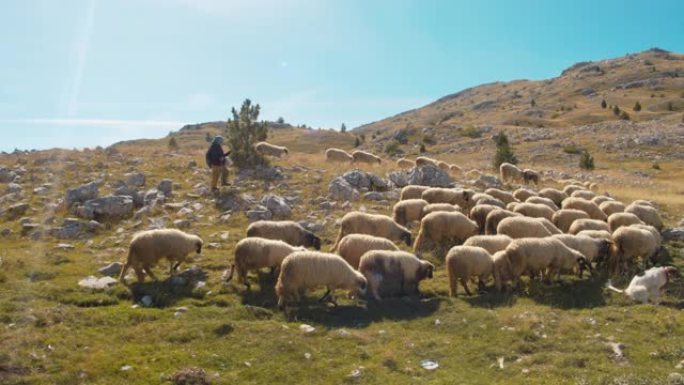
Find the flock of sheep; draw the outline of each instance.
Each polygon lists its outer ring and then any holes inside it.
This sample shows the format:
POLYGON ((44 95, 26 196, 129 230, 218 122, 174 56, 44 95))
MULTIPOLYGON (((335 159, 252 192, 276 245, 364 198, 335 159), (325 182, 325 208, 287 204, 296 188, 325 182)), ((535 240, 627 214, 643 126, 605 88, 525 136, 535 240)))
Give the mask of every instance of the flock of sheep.
MULTIPOLYGON (((419 293, 418 286, 422 280, 432 278, 435 265, 421 258, 424 251, 447 251, 444 265, 449 281, 449 294, 456 297, 458 282, 470 296, 469 280, 475 280, 482 289, 490 277, 499 291, 510 282, 516 288, 524 275, 549 281, 564 274, 576 274, 581 278, 583 271, 600 269, 611 274, 627 274, 640 264, 652 263, 662 243, 659 231, 663 225, 657 210, 649 201, 638 200, 627 205, 606 195, 599 195, 595 184, 565 181, 562 189, 547 187, 537 191, 524 187, 511 191, 494 188, 478 191, 466 188, 446 188, 410 185, 403 188, 391 216, 355 211, 342 216, 338 236, 329 252, 321 252, 321 239, 294 221, 257 221, 248 226, 245 237, 235 245, 233 265, 224 274, 224 279, 229 282, 237 270, 237 281, 249 288, 248 272, 265 268, 278 273, 275 289, 280 307, 297 301, 308 288, 327 287, 326 298, 334 302, 331 292, 336 289, 348 290, 351 296, 369 296, 377 300, 387 296, 419 293), (396 245, 401 242, 412 248, 412 252, 403 251, 396 245), (414 224, 418 228, 415 240, 410 229, 414 224)), ((159 259, 166 258, 171 262, 171 274, 190 252, 201 253, 202 240, 198 237, 175 229, 143 231, 132 238, 127 262, 119 278, 123 281, 129 266, 134 269, 139 281, 143 281, 145 273, 154 278, 150 269, 159 259)), ((646 273, 666 276, 650 280, 637 276, 631 284, 658 286, 639 289, 648 294, 633 298, 642 301, 659 300, 659 292, 674 268, 653 268, 646 273)), ((540 174, 533 170, 521 170, 515 165, 504 163, 499 170, 502 181, 511 184, 518 182, 540 184, 540 174)), ((369 152, 355 151, 350 154, 343 150, 331 148, 325 152, 326 161, 378 163, 382 160, 369 152)), ((462 172, 459 166, 420 156, 415 162, 402 158, 397 162, 400 167, 437 167, 452 172, 462 172)), ((286 148, 269 144, 260 146, 260 151, 276 157, 287 153, 286 148)))

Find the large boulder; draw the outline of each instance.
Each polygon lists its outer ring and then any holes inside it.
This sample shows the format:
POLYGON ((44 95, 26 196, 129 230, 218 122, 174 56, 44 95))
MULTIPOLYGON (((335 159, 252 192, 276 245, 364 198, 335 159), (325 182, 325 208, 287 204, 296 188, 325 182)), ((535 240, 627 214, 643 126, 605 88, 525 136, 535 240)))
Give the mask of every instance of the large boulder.
POLYGON ((389 179, 398 187, 403 187, 407 185, 421 185, 433 187, 451 187, 453 182, 449 174, 435 166, 429 165, 419 167, 415 167, 409 170, 404 170, 392 172, 388 174, 389 179))
POLYGON ((0 167, 0 183, 9 183, 15 180, 16 174, 15 172, 5 167, 0 167))
POLYGON ((135 188, 126 186, 122 186, 115 190, 114 195, 126 196, 130 196, 133 201, 134 207, 139 208, 143 206, 145 202, 144 199, 145 197, 142 192, 141 192, 135 188))
POLYGON ((158 184, 157 189, 158 190, 163 193, 166 197, 168 197, 172 194, 173 190, 173 181, 169 179, 164 179, 158 184))
POLYGON ((9 183, 7 187, 7 193, 18 193, 22 191, 22 186, 16 183, 9 183))
POLYGON ((330 199, 345 201, 353 201, 358 200, 360 196, 358 191, 344 178, 340 176, 341 177, 337 177, 330 182, 328 187, 330 199))
POLYGON ((133 210, 133 199, 129 196, 114 195, 94 199, 87 201, 79 211, 80 216, 88 219, 105 220, 118 220, 129 216, 133 210))
POLYGON ((271 194, 266 194, 262 199, 260 203, 268 209, 273 214, 273 218, 280 219, 286 219, 290 217, 292 210, 290 206, 283 197, 277 195, 271 194))
POLYGON ((240 194, 238 190, 232 188, 222 187, 215 199, 215 207, 221 211, 235 211, 242 210, 246 208, 252 204, 251 200, 246 196, 244 194, 240 194))
POLYGON ((263 206, 257 206, 256 208, 246 211, 246 215, 248 218, 249 223, 261 220, 269 220, 273 218, 272 212, 263 206))
POLYGON ((53 228, 49 230, 49 234, 56 238, 61 239, 76 239, 82 234, 89 228, 88 224, 79 220, 75 218, 65 218, 63 222, 61 227, 53 228))
POLYGON ((28 203, 19 203, 8 207, 4 214, 6 218, 6 219, 11 220, 18 218, 24 215, 28 209, 30 207, 28 203))
POLYGON ((65 203, 67 207, 71 207, 74 203, 83 203, 89 200, 97 198, 99 193, 99 188, 97 182, 91 182, 75 188, 67 190, 65 198, 65 203))
POLYGON ((243 169, 238 172, 235 179, 236 183, 240 182, 246 179, 255 179, 269 181, 273 181, 283 179, 284 175, 282 170, 280 167, 258 166, 257 167, 248 169, 243 169))
POLYGON ((146 178, 144 174, 140 172, 133 172, 135 173, 130 173, 125 175, 127 178, 127 184, 131 186, 140 187, 144 186, 146 181, 146 178))
POLYGON ((677 241, 684 242, 684 227, 677 227, 675 228, 667 229, 662 232, 663 239, 666 241, 677 241))
POLYGON ((389 182, 374 174, 362 171, 357 169, 347 172, 341 176, 353 187, 358 190, 363 189, 378 191, 386 191, 389 187, 389 182))

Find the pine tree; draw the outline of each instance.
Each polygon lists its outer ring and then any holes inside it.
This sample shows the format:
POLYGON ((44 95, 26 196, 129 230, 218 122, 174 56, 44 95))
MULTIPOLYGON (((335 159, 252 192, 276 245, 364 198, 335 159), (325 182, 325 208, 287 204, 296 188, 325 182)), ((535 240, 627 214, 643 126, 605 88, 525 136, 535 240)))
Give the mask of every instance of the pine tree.
POLYGON ((616 104, 613 108, 613 112, 615 116, 619 116, 621 111, 619 107, 616 104))
POLYGON ((494 136, 494 140, 496 144, 496 151, 493 163, 496 170, 502 163, 507 162, 513 164, 517 164, 517 159, 512 150, 507 137, 503 132, 499 132, 498 134, 494 136))
POLYGON ((589 152, 586 150, 584 150, 580 157, 579 166, 582 169, 588 170, 592 170, 595 168, 593 156, 591 156, 589 152))
POLYGON ((608 108, 607 107, 607 104, 604 98, 601 103, 601 107, 604 109, 608 108))
POLYGON ((359 137, 355 137, 355 141, 354 146, 355 148, 360 146, 361 144, 361 139, 360 141, 359 137))
POLYGON ((232 119, 229 118, 225 130, 228 144, 231 150, 231 159, 238 168, 248 168, 268 163, 266 159, 254 149, 254 144, 267 138, 267 127, 265 122, 257 123, 260 110, 259 104, 253 105, 248 98, 243 103, 239 112, 233 107, 231 111, 232 115, 232 119))
POLYGON ((284 124, 285 122, 283 117, 279 117, 276 122, 279 124, 284 124))
POLYGON ((634 111, 637 112, 641 111, 641 107, 642 108, 639 102, 637 100, 633 108, 634 111))
POLYGON ((345 124, 343 123, 342 123, 340 128, 340 132, 342 133, 346 133, 346 131, 347 129, 345 124))
POLYGON ((168 144, 169 148, 173 150, 177 150, 179 147, 175 138, 175 137, 172 136, 169 141, 168 144))
POLYGON ((531 107, 535 107, 536 105, 536 103, 534 99, 533 100, 532 98, 530 103, 531 107))
POLYGON ((419 152, 422 154, 426 152, 426 147, 424 143, 421 143, 420 147, 419 148, 419 152))

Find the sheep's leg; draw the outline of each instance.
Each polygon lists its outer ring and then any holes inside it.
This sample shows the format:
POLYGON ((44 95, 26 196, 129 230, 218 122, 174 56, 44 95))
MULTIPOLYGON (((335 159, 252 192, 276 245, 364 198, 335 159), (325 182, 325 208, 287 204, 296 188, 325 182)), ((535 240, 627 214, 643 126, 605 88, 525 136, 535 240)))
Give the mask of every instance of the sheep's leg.
POLYGON ((483 276, 479 276, 481 277, 478 277, 478 290, 481 292, 485 291, 486 287, 486 285, 484 281, 483 276))
POLYGON ((327 286, 327 290, 326 292, 319 300, 319 302, 323 302, 326 298, 328 298, 331 292, 330 288, 328 287, 327 286))
POLYGON ((467 279, 465 278, 461 278, 460 280, 462 285, 463 285, 465 291, 468 296, 471 296, 472 294, 469 289, 467 283, 467 279))
POLYGON ((170 274, 173 275, 178 269, 181 263, 181 261, 179 261, 172 265, 171 272, 170 274))
POLYGON ((156 281, 158 281, 157 277, 154 274, 151 269, 151 266, 147 264, 145 264, 144 266, 143 264, 143 269, 146 274, 150 276, 150 278, 156 281))
POLYGON ((139 283, 143 283, 145 278, 145 275, 142 268, 139 265, 135 265, 133 268, 135 272, 138 282, 139 283))

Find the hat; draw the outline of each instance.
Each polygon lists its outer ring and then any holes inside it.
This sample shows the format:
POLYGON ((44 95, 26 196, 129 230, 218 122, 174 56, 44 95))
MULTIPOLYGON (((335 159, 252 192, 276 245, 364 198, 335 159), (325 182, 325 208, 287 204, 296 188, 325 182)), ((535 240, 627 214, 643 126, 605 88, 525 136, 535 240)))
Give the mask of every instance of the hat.
POLYGON ((222 144, 221 143, 223 142, 224 138, 222 136, 218 135, 214 137, 212 143, 222 144))

